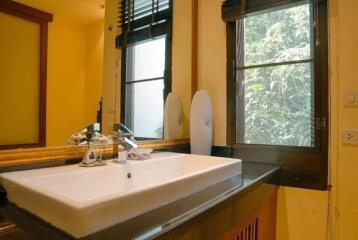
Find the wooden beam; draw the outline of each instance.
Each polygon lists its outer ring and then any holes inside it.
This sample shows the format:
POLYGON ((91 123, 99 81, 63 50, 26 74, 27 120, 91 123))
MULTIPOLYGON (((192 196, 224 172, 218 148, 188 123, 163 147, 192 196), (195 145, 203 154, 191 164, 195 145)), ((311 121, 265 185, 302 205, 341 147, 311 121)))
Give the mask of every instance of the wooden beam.
POLYGON ((11 0, 1 0, 0 3, 0 11, 4 12, 24 18, 28 19, 32 21, 41 22, 52 22, 53 20, 53 15, 49 13, 39 10, 11 0))
POLYGON ((192 0, 192 53, 191 80, 191 97, 193 97, 195 93, 198 89, 198 76, 197 72, 198 64, 198 17, 198 0, 192 0))

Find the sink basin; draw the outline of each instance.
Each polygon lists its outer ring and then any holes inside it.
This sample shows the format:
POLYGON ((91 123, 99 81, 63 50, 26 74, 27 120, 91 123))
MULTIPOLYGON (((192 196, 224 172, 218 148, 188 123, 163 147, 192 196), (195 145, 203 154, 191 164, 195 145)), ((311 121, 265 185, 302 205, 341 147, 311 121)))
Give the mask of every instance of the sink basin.
POLYGON ((143 161, 130 161, 126 164, 121 165, 108 161, 107 165, 99 167, 85 168, 74 165, 23 171, 4 173, 0 175, 1 183, 7 192, 9 201, 41 218, 51 224, 75 237, 83 237, 134 217, 217 183, 241 173, 241 160, 185 154, 153 154, 152 159, 143 161))

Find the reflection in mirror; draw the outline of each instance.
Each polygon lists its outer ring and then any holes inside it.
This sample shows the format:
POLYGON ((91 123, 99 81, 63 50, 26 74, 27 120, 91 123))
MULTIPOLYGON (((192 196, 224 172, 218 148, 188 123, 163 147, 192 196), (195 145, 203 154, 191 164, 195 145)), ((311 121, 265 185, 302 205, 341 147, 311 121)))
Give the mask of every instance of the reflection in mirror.
MULTIPOLYGON (((101 126, 101 133, 106 136, 113 134, 113 124, 121 122, 134 132, 135 140, 188 138, 189 134, 189 118, 191 95, 193 38, 192 33, 192 0, 160 0, 168 7, 156 9, 151 31, 144 26, 128 30, 125 44, 120 45, 120 36, 124 36, 123 26, 118 24, 118 6, 121 0, 15 0, 0 0, 0 126, 0 149, 10 149, 28 147, 48 147, 84 144, 89 143, 85 131, 77 132, 84 127, 96 123, 101 126), (174 115, 172 104, 165 104, 170 92, 176 96, 179 116, 174 115), (17 14, 18 8, 26 8, 30 17, 17 14), (150 34, 139 36, 133 33, 141 29, 150 34), (171 127, 176 120, 180 127, 174 131, 171 127), (162 27, 162 22, 167 22, 166 27, 162 27), (164 10, 170 15, 162 15, 164 10), (163 19, 158 21, 158 15, 163 19)), ((152 18, 152 11, 147 17, 152 18)), ((138 15, 136 20, 142 19, 138 15)))
POLYGON ((133 130, 137 139, 161 139, 163 136, 163 120, 164 98, 164 94, 168 87, 166 83, 164 74, 165 68, 166 37, 162 37, 154 40, 150 40, 131 46, 127 47, 125 65, 126 65, 125 80, 125 103, 123 106, 125 109, 125 124, 133 130))
POLYGON ((116 47, 118 51, 118 58, 120 77, 117 81, 121 84, 120 119, 133 130, 137 140, 170 139, 188 137, 188 118, 191 94, 191 60, 192 43, 191 28, 192 22, 191 10, 192 4, 191 0, 176 1, 168 0, 160 0, 156 1, 161 7, 156 9, 156 4, 153 5, 151 0, 135 1, 133 5, 129 5, 125 0, 120 2, 121 16, 117 19, 120 23, 120 33, 116 35, 116 47), (166 103, 170 92, 172 93, 171 104, 166 103), (133 7, 134 17, 128 17, 133 7), (147 3, 144 8, 143 2, 147 3), (185 107, 181 108, 183 102, 185 107))
POLYGON ((182 139, 184 134, 183 130, 184 124, 184 116, 183 107, 180 99, 179 96, 173 93, 169 93, 168 97, 166 99, 164 110, 164 139, 182 139))
POLYGON ((85 145, 91 143, 89 142, 98 143, 103 143, 107 142, 105 136, 101 134, 101 128, 100 123, 94 123, 85 128, 78 132, 71 135, 67 142, 70 145, 85 145))
POLYGON ((0 47, 0 121, 1 131, 6 130, 7 134, 2 134, 7 142, 1 140, 0 145, 11 144, 10 148, 44 146, 49 147, 66 145, 68 138, 79 129, 96 121, 96 116, 99 109, 99 102, 102 95, 103 69, 104 9, 105 0, 56 0, 52 1, 44 0, 1 0, 0 5, 0 47), (33 23, 34 16, 38 16, 40 23, 33 23), (47 16, 48 21, 45 27, 42 23, 47 16), (47 43, 42 43, 43 39, 47 39, 47 43))

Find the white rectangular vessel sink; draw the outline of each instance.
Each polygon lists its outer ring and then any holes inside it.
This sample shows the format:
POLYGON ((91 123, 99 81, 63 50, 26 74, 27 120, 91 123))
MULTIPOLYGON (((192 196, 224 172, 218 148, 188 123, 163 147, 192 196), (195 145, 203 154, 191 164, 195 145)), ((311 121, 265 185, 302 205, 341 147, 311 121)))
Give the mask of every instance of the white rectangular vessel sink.
POLYGON ((1 183, 7 192, 9 201, 41 218, 51 224, 75 237, 83 237, 129 219, 198 191, 229 178, 241 174, 241 160, 235 159, 183 154, 171 154, 167 156, 153 154, 153 159, 142 161, 130 161, 123 165, 110 162, 104 166, 89 168, 85 168, 74 165, 23 171, 4 173, 0 175, 1 183))

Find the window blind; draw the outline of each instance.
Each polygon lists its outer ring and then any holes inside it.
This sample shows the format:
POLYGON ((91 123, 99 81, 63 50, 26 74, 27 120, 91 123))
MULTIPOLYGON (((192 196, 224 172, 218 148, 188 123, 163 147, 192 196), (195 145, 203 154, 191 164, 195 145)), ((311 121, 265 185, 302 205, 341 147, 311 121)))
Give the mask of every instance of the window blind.
MULTIPOLYGON (((226 22, 230 22, 235 21, 240 18, 244 17, 250 14, 257 13, 267 10, 271 11, 276 8, 284 8, 289 7, 293 5, 305 4, 306 3, 313 2, 313 0, 224 0, 222 7, 222 19, 226 22)), ((317 0, 320 1, 327 1, 325 0, 317 0)))
POLYGON ((116 44, 117 47, 123 47, 132 44, 136 42, 145 40, 149 38, 154 38, 164 34, 170 33, 172 14, 172 0, 120 0, 119 5, 119 14, 118 20, 119 26, 122 30, 122 34, 117 37, 116 44))

